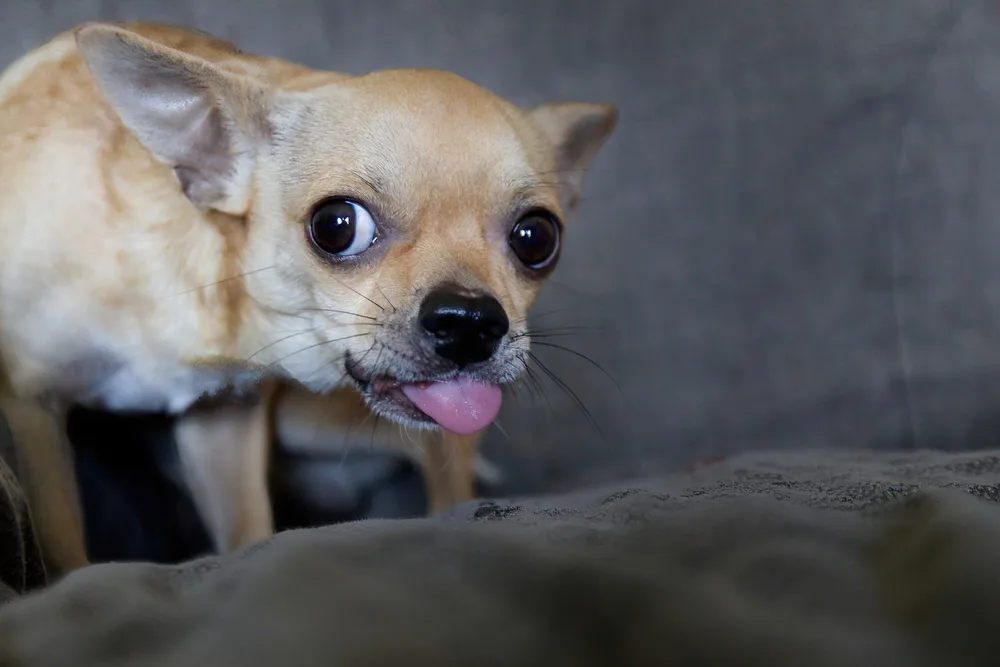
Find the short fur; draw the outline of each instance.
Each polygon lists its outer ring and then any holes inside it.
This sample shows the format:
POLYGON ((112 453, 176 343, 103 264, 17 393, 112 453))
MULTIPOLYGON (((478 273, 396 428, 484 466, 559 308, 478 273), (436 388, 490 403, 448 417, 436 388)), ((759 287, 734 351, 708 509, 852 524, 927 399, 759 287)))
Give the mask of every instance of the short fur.
MULTIPOLYGON (((78 403, 118 410, 157 410, 180 414, 177 438, 192 492, 220 550, 239 547, 272 533, 266 474, 274 418, 287 429, 305 420, 319 427, 342 428, 367 410, 345 368, 345 359, 362 360, 368 372, 411 382, 437 373, 413 351, 412 321, 423 294, 444 283, 496 296, 509 316, 512 328, 480 375, 500 385, 515 380, 523 369, 526 315, 544 276, 524 271, 505 242, 511 226, 526 207, 543 207, 564 220, 577 205, 584 171, 617 122, 610 105, 565 103, 524 110, 453 74, 429 70, 384 71, 353 77, 243 53, 230 44, 194 30, 151 24, 94 24, 61 34, 11 65, 0 77, 0 401, 15 431, 29 497, 47 560, 59 572, 87 563, 64 423, 66 409, 78 403), (303 228, 313 206, 327 196, 347 196, 373 205, 385 229, 380 242, 354 261, 332 263, 312 249, 303 228)), ((476 439, 422 429, 413 448, 427 475, 434 510, 470 497, 476 439)))

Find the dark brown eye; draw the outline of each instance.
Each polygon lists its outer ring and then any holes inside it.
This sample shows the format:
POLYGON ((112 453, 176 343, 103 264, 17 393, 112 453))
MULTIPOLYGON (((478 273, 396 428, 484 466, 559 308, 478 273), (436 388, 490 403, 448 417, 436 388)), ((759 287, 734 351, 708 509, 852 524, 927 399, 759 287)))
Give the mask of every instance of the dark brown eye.
POLYGON ((314 210, 309 221, 309 234, 314 244, 321 250, 331 255, 343 257, 357 255, 365 251, 377 241, 377 228, 370 213, 360 204, 344 198, 331 198, 320 203, 314 210))
POLYGON ((527 215, 519 220, 512 229, 509 238, 509 244, 517 258, 528 267, 534 269, 540 269, 552 262, 558 251, 560 238, 558 225, 552 217, 545 213, 535 212, 527 215))

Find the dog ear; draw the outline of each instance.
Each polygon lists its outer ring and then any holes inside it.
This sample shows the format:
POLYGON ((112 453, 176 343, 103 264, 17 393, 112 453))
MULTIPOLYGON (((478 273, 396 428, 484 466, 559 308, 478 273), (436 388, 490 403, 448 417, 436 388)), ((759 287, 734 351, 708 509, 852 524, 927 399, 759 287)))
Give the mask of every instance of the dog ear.
POLYGON ((210 208, 235 215, 245 214, 249 206, 255 150, 269 135, 266 104, 267 92, 261 84, 225 71, 207 61, 156 43, 128 30, 105 24, 92 24, 81 28, 76 33, 77 48, 98 86, 124 125, 157 159, 173 168, 187 197, 200 208, 210 208))
POLYGON ((531 117, 554 147, 556 152, 556 167, 559 173, 563 204, 567 211, 572 212, 580 200, 583 180, 589 166, 617 124, 618 114, 616 107, 610 104, 578 103, 564 103, 544 104, 533 109, 530 113, 531 117))

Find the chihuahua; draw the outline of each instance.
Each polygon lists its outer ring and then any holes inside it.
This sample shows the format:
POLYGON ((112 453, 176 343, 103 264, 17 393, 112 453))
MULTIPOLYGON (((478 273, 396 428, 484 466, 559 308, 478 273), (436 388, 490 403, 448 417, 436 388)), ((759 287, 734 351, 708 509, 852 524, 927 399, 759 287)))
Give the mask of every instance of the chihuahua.
POLYGON ((194 30, 155 24, 89 23, 57 36, 8 67, 0 77, 0 406, 15 432, 20 471, 46 563, 58 574, 87 564, 82 518, 64 420, 71 405, 87 405, 113 411, 160 411, 178 415, 175 435, 189 489, 219 551, 239 548, 273 533, 266 474, 273 432, 300 422, 340 429, 362 413, 408 428, 428 482, 431 510, 471 498, 476 441, 500 410, 502 388, 522 376, 530 340, 525 318, 539 287, 558 261, 565 224, 578 205, 584 172, 617 123, 617 110, 608 104, 555 103, 524 110, 451 73, 406 68, 353 77, 244 53, 231 44, 194 30))

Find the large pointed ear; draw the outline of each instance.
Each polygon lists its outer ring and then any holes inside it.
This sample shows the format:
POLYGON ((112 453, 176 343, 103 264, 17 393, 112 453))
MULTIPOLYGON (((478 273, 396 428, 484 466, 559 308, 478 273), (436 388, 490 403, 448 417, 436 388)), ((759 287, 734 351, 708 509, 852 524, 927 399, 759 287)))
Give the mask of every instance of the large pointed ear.
POLYGON ((158 160, 172 167, 186 196, 203 210, 210 208, 235 215, 245 214, 249 206, 256 148, 268 137, 266 92, 260 83, 224 71, 207 61, 156 43, 128 30, 108 24, 89 24, 76 32, 77 48, 100 89, 124 125, 158 160))
POLYGON ((572 212, 580 200, 583 180, 589 166, 617 124, 618 112, 614 105, 587 103, 556 103, 538 106, 530 112, 532 118, 555 148, 556 154, 556 166, 559 174, 563 204, 567 211, 572 212))

